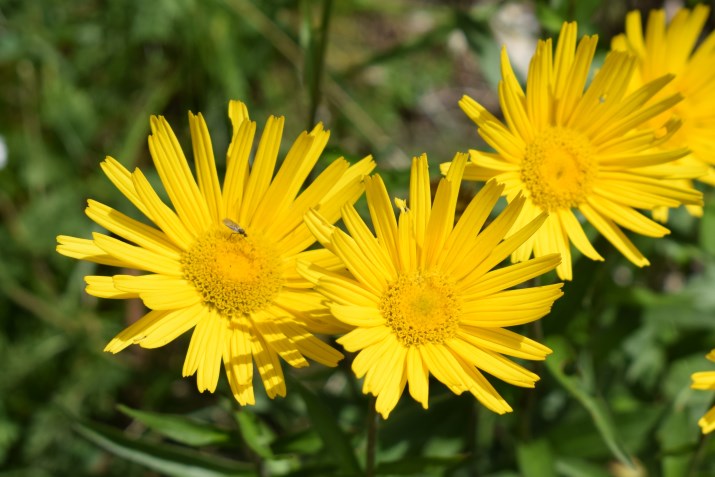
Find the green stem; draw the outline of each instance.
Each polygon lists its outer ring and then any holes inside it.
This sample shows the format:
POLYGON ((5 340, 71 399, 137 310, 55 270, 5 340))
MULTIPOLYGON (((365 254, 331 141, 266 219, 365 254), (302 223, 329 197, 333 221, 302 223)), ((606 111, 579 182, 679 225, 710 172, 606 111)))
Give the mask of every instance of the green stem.
POLYGON ((469 453, 471 463, 467 472, 470 477, 477 477, 479 473, 477 465, 481 456, 479 451, 478 428, 479 421, 478 417, 481 405, 477 400, 472 400, 467 418, 468 424, 467 428, 466 445, 467 452, 469 453))
POLYGON ((378 425, 379 417, 375 409, 376 401, 376 397, 372 395, 369 395, 367 417, 367 439, 366 460, 365 477, 375 477, 375 471, 378 425))
POLYGON ((700 434, 699 442, 695 451, 691 459, 688 472, 688 477, 694 477, 698 475, 698 468, 699 468, 705 453, 705 450, 709 435, 700 434))
POLYGON ((310 102, 308 124, 307 129, 310 130, 314 126, 316 119, 318 106, 320 102, 323 72, 324 68, 328 36, 333 0, 323 0, 323 5, 319 33, 314 36, 316 42, 311 42, 312 53, 309 57, 312 63, 311 69, 310 86, 310 102))
MULTIPOLYGON (((532 436, 532 422, 536 407, 538 397, 536 393, 536 389, 524 389, 525 395, 522 401, 523 412, 520 420, 519 431, 520 437, 523 442, 529 441, 532 436)), ((531 338, 539 343, 543 342, 544 334, 541 318, 528 324, 529 333, 531 338)), ((531 370, 539 376, 543 370, 543 364, 539 361, 534 361, 530 363, 531 370)), ((531 279, 528 284, 529 288, 541 286, 541 276, 531 279)))

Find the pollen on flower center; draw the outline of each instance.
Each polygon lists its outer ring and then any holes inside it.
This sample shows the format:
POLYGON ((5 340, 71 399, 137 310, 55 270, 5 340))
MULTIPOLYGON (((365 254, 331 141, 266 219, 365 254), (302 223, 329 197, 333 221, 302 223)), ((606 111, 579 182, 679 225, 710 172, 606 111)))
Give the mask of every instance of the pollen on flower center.
POLYGON ((529 193, 534 204, 547 211, 551 211, 575 207, 584 202, 590 193, 597 173, 597 165, 594 159, 593 147, 588 139, 577 132, 565 128, 551 127, 541 132, 526 148, 521 171, 521 179, 529 193))
POLYGON ((460 305, 451 284, 438 274, 425 274, 418 272, 410 275, 402 275, 388 287, 387 291, 383 294, 380 304, 380 309, 388 325, 402 344, 406 346, 418 346, 425 343, 440 344, 454 336, 457 330, 460 305))
POLYGON ((238 319, 244 314, 261 310, 271 303, 280 290, 283 282, 282 263, 281 258, 274 246, 260 235, 252 234, 246 236, 223 229, 217 229, 208 232, 195 243, 183 256, 184 277, 193 284, 203 297, 203 303, 230 319, 238 319))

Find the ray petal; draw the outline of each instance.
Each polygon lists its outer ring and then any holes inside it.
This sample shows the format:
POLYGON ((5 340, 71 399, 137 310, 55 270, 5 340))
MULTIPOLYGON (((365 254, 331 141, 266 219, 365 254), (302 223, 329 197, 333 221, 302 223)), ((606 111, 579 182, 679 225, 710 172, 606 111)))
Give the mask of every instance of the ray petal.
POLYGON ((481 280, 473 286, 463 291, 464 294, 470 296, 470 299, 474 299, 480 296, 486 296, 522 283, 530 279, 543 274, 555 268, 560 262, 560 255, 556 254, 552 254, 535 258, 530 260, 491 271, 483 276, 481 280))
POLYGON ((300 353, 309 358, 323 365, 331 367, 335 367, 344 356, 338 351, 309 332, 304 328, 298 325, 288 318, 279 324, 279 325, 284 334, 292 341, 300 353))
POLYGON ((350 235, 364 254, 372 258, 373 272, 381 274, 388 280, 394 279, 397 273, 395 267, 387 249, 381 246, 377 238, 372 233, 352 205, 346 205, 342 210, 343 221, 350 235))
POLYGON ((146 249, 162 254, 170 258, 177 260, 181 259, 181 249, 174 244, 165 234, 152 227, 135 220, 110 207, 90 199, 88 202, 88 206, 85 211, 88 217, 98 224, 115 234, 146 249))
POLYGON ((199 188, 206 202, 210 216, 213 221, 217 223, 226 216, 223 206, 221 188, 219 181, 211 140, 207 126, 202 114, 195 115, 189 112, 189 121, 195 165, 199 188))
POLYGON ((96 245, 110 255, 117 258, 132 268, 173 276, 182 276, 183 272, 182 267, 180 262, 148 250, 128 244, 117 239, 98 233, 93 233, 93 240, 96 245))
POLYGON ((353 326, 364 327, 369 327, 383 325, 385 324, 385 319, 380 310, 372 306, 341 305, 337 304, 331 304, 330 310, 336 318, 345 323, 353 326))
POLYGON ((114 299, 120 299, 139 298, 139 294, 135 292, 130 292, 117 289, 114 284, 112 276, 85 276, 84 279, 87 285, 85 291, 90 295, 101 298, 114 299))
POLYGON ((412 162, 410 180, 409 205, 411 210, 415 215, 414 221, 416 238, 419 245, 423 244, 425 231, 431 215, 431 204, 430 183, 427 156, 423 154, 422 156, 413 158, 412 162))
POLYGON ((467 342, 484 349, 488 349, 492 351, 517 358, 533 360, 543 360, 552 352, 549 348, 537 342, 512 331, 500 328, 491 328, 471 327, 463 326, 458 332, 456 336, 467 342))
POLYGON ((482 370, 508 383, 516 386, 533 388, 535 382, 539 380, 538 376, 497 353, 482 349, 460 339, 453 339, 448 344, 451 350, 456 353, 466 362, 477 366, 482 370))
POLYGON ((148 140, 150 152, 165 189, 181 220, 192 230, 201 230, 208 226, 210 222, 209 210, 205 200, 195 181, 181 147, 173 131, 166 120, 162 116, 150 118, 152 133, 148 140))
POLYGON ((284 117, 270 116, 261 136, 254 160, 252 169, 241 204, 239 216, 239 223, 249 225, 260 218, 254 217, 256 210, 264 196, 272 178, 280 146, 284 123, 284 117))
POLYGON ((137 169, 132 175, 133 184, 137 193, 153 218, 154 223, 180 248, 184 250, 188 249, 193 243, 196 235, 200 230, 189 228, 169 207, 164 204, 141 171, 137 169))
POLYGON ((113 184, 132 204, 148 218, 153 221, 153 217, 140 198, 137 194, 131 177, 131 173, 114 158, 107 156, 100 166, 105 174, 113 184))
POLYGON ((278 396, 285 397, 286 391, 284 375, 277 354, 268 347, 259 333, 251 333, 251 346, 256 365, 264 385, 267 395, 272 399, 278 396))
POLYGON ((250 325, 246 322, 242 322, 234 325, 230 330, 230 335, 227 341, 228 350, 225 352, 224 361, 233 395, 241 405, 255 404, 255 399, 253 391, 253 360, 251 348, 250 325))
POLYGON ((389 197, 384 183, 379 175, 365 176, 365 188, 368 206, 373 225, 379 242, 382 247, 388 251, 393 263, 398 263, 397 240, 397 223, 389 197))
POLYGON ((164 346, 194 327, 203 316, 208 313, 203 305, 199 304, 193 306, 173 311, 168 314, 154 326, 146 330, 143 338, 137 340, 137 343, 143 348, 156 348, 164 346))
POLYGON ((636 265, 640 267, 646 266, 650 263, 612 220, 602 215, 592 208, 587 204, 582 204, 579 209, 590 223, 629 260, 636 265))
POLYGON ((223 211, 230 212, 239 211, 242 203, 245 188, 249 175, 249 158, 256 130, 256 123, 248 120, 247 115, 245 120, 240 122, 236 130, 236 122, 234 122, 234 131, 231 143, 228 149, 226 161, 226 174, 224 179, 223 192, 223 211))
POLYGON ((265 315, 260 313, 253 316, 253 322, 257 333, 261 335, 267 346, 277 353, 284 360, 293 367, 299 368, 308 366, 309 364, 289 338, 283 333, 280 327, 275 324, 276 317, 267 314, 265 315))
POLYGON ((410 395, 426 409, 428 408, 429 386, 429 371, 419 351, 414 347, 410 347, 407 352, 406 361, 406 373, 409 384, 409 389, 410 395))
POLYGON ((346 334, 338 338, 337 342, 343 346, 348 352, 356 352, 374 345, 375 344, 384 340, 390 335, 392 334, 392 330, 384 325, 375 326, 362 328, 358 327, 346 334))
POLYGON ((592 197, 588 202, 591 207, 601 215, 610 219, 620 226, 645 236, 654 237, 661 237, 670 233, 668 229, 631 208, 610 200, 603 197, 592 197))
POLYGON ((57 252, 68 257, 100 264, 118 267, 127 267, 131 268, 133 262, 129 262, 111 255, 101 248, 90 239, 84 239, 68 236, 61 235, 56 237, 58 244, 56 248, 57 252))
POLYGON ((185 360, 183 370, 183 377, 190 376, 197 372, 197 387, 200 392, 207 390, 212 393, 217 385, 223 349, 225 344, 224 340, 228 335, 226 326, 221 318, 210 309, 204 307, 204 312, 196 324, 185 360))

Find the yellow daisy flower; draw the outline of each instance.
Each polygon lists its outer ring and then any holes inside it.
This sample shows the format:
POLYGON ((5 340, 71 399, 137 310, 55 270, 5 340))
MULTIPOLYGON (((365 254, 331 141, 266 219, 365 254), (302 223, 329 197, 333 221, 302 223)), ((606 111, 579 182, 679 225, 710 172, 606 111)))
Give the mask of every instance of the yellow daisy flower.
MULTIPOLYGON (((691 389, 706 390, 715 390, 715 371, 695 372, 691 375, 692 381, 691 389)), ((705 435, 715 430, 715 407, 713 407, 697 422, 705 435)), ((715 348, 705 357, 709 360, 715 362, 715 348)))
MULTIPOLYGON (((635 265, 643 266, 649 263, 622 231, 621 227, 646 236, 659 237, 669 233, 666 228, 637 212, 635 208, 651 210, 659 206, 676 207, 681 204, 701 204, 701 194, 694 189, 673 184, 663 179, 670 173, 669 163, 687 153, 685 149, 654 150, 654 147, 666 141, 677 128, 677 121, 671 120, 658 130, 635 130, 640 126, 678 102, 679 95, 670 96, 649 105, 645 105, 671 79, 667 76, 654 80, 631 94, 625 93, 637 60, 622 52, 611 52, 589 86, 585 87, 597 42, 596 36, 586 36, 577 44, 577 27, 575 23, 564 23, 554 53, 551 40, 540 41, 531 62, 525 92, 521 88, 511 67, 506 51, 502 51, 502 80, 498 88, 505 119, 504 124, 473 99, 465 96, 460 102, 462 109, 477 124, 479 134, 496 152, 471 151, 471 162, 466 168, 464 176, 469 180, 488 180, 492 178, 505 185, 504 193, 511 202, 521 193, 526 199, 522 216, 514 224, 515 231, 543 212, 550 213, 543 227, 513 254, 512 259, 518 261, 555 252, 562 253, 562 262, 556 270, 562 279, 572 279, 571 243, 583 254, 593 260, 604 260, 589 241, 581 225, 583 219, 589 222, 635 265)), ((450 166, 443 163, 443 172, 450 166)))
POLYGON ((351 366, 358 378, 364 378, 363 392, 376 395, 376 410, 386 419, 397 403, 408 382, 410 395, 427 409, 430 373, 455 393, 470 392, 488 408, 501 414, 512 410, 483 375, 481 370, 516 386, 533 387, 539 376, 503 356, 542 361, 551 351, 547 347, 504 328, 537 320, 549 312, 554 301, 562 295, 561 284, 506 290, 555 268, 561 257, 552 254, 500 269, 492 270, 536 231, 547 217, 542 214, 504 240, 505 235, 513 226, 525 202, 518 196, 488 227, 482 228, 504 188, 493 181, 487 183, 471 202, 455 226, 455 207, 467 154, 458 154, 446 177, 440 181, 433 204, 430 198, 430 182, 426 155, 412 161, 409 201, 395 200, 401 212, 397 221, 384 184, 378 175, 365 179, 366 196, 376 236, 371 232, 351 205, 344 206, 342 216, 349 235, 334 226, 318 212, 310 211, 304 218, 321 243, 342 259, 352 276, 328 271, 315 264, 299 263, 299 269, 327 298, 331 311, 337 319, 354 329, 337 340, 346 350, 358 353, 351 366))
POLYGON ((214 392, 223 362, 234 397, 243 405, 255 403, 252 381, 254 361, 269 397, 284 396, 286 391, 279 357, 295 368, 309 365, 306 357, 333 367, 343 355, 310 333, 332 333, 345 328, 331 317, 311 283, 296 273, 296 261, 306 260, 331 269, 341 268, 340 261, 327 250, 305 250, 316 241, 302 220, 307 209, 316 208, 330 221, 338 220, 342 205, 356 201, 363 191, 362 178, 375 167, 370 156, 352 166, 342 158, 333 162, 306 189, 300 191, 330 137, 320 124, 298 137, 273 178, 285 118, 269 117, 251 165, 249 159, 256 129, 243 102, 232 101, 228 107, 234 133, 227 154, 227 172, 222 187, 219 182, 210 137, 202 115, 189 115, 197 184, 174 133, 164 117, 151 117, 150 152, 173 208, 167 207, 139 169, 131 173, 110 156, 101 165, 110 180, 158 229, 142 223, 91 199, 86 214, 118 238, 96 232, 91 240, 59 235, 57 251, 72 258, 149 272, 143 275, 87 276, 87 292, 95 297, 119 299, 140 298, 151 311, 113 338, 104 350, 115 354, 133 343, 149 349, 162 346, 194 328, 183 368, 183 376, 197 375, 198 390, 214 392))
MULTIPOLYGON (((691 10, 679 9, 668 25, 664 10, 652 10, 649 14, 645 35, 643 33, 640 11, 631 11, 626 18, 626 32, 612 39, 612 49, 631 53, 637 57, 637 66, 628 90, 635 90, 650 81, 670 73, 675 77, 655 98, 659 99, 674 93, 680 93, 684 99, 670 110, 650 120, 646 126, 656 128, 670 115, 677 117, 684 125, 660 148, 687 147, 691 153, 678 161, 673 173, 684 186, 692 186, 691 178, 697 178, 711 185, 715 185, 715 116, 715 36, 712 32, 696 49, 697 43, 709 14, 709 7, 701 4, 691 10)), ((702 207, 688 206, 690 213, 696 216, 702 216, 702 207)), ((666 218, 661 214, 660 219, 666 218)))

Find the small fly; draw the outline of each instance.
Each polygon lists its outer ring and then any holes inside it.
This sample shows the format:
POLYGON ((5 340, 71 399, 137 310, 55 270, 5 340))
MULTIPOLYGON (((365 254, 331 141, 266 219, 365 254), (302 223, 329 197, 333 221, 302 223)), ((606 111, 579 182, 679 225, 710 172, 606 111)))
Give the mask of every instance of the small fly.
POLYGON ((239 234, 245 237, 247 236, 246 232, 241 226, 230 219, 226 218, 225 217, 222 221, 224 225, 234 232, 235 233, 239 234))

